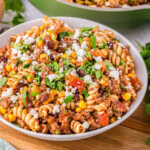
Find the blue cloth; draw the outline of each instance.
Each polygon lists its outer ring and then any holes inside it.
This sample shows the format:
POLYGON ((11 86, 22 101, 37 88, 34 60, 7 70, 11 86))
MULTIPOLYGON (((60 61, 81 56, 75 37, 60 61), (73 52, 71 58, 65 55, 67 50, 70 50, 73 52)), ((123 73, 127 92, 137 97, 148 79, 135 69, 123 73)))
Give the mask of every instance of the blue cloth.
POLYGON ((4 140, 0 138, 0 150, 16 150, 14 147, 4 140))

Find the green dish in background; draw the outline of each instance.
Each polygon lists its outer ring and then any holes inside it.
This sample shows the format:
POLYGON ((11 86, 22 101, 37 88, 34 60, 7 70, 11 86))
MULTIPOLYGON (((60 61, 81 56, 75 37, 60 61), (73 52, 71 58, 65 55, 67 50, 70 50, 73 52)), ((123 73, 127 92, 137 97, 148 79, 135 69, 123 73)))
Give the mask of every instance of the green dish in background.
POLYGON ((150 5, 145 5, 135 6, 128 8, 95 8, 78 4, 74 3, 68 2, 65 0, 30 0, 31 3, 40 10, 44 13, 50 16, 69 16, 83 18, 88 19, 102 23, 103 23, 115 28, 117 25, 122 26, 132 26, 136 25, 135 22, 135 21, 144 20, 150 20, 150 5))

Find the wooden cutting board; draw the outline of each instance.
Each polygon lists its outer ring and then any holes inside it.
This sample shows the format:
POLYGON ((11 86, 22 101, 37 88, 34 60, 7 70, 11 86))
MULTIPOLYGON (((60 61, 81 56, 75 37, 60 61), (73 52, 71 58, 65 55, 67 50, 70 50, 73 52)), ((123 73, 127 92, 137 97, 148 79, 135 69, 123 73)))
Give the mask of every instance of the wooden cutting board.
POLYGON ((0 0, 0 22, 2 18, 2 17, 4 13, 5 7, 4 0, 0 0))
POLYGON ((144 110, 145 102, 144 104, 144 100, 141 105, 133 115, 120 125, 104 133, 91 138, 76 141, 68 142, 59 142, 47 141, 34 138, 31 137, 23 134, 11 128, 0 122, 0 137, 6 140, 7 141, 19 150, 150 150, 150 146, 146 145, 145 142, 148 136, 150 136, 150 116, 145 115, 144 110))

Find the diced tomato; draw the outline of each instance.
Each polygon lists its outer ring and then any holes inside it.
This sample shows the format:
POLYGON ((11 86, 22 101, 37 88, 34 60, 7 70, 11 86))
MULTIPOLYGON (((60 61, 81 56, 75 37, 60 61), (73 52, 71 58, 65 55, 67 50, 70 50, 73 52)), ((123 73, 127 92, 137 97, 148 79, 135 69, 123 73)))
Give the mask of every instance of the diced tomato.
POLYGON ((71 87, 76 87, 80 93, 84 90, 84 82, 79 78, 75 76, 71 75, 70 74, 68 78, 69 80, 69 85, 73 86, 71 87))
POLYGON ((137 82, 139 82, 139 81, 138 77, 135 77, 131 79, 131 83, 133 87, 135 87, 137 82))
POLYGON ((98 120, 99 124, 104 127, 105 125, 106 127, 109 123, 109 117, 107 113, 103 113, 99 115, 98 120))

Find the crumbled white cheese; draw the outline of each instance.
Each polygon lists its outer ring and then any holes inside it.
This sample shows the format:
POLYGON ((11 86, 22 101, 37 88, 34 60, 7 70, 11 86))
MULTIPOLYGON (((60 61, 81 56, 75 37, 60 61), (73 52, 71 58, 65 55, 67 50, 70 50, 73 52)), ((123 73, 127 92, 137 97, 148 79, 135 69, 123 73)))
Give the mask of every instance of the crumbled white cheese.
POLYGON ((55 114, 59 113, 60 112, 59 105, 56 104, 53 109, 52 113, 55 114))
POLYGON ((12 95, 10 99, 12 102, 13 103, 14 103, 18 100, 18 96, 14 95, 12 95))
POLYGON ((63 67, 60 67, 59 69, 59 73, 62 73, 63 71, 63 67))
POLYGON ((75 32, 74 37, 73 35, 73 39, 78 39, 81 33, 80 29, 76 29, 75 32))
POLYGON ((31 37, 29 37, 24 40, 24 44, 31 44, 35 42, 35 39, 31 37))
POLYGON ((54 25, 50 27, 49 30, 54 30, 55 29, 55 25, 54 25))
POLYGON ((86 54, 86 53, 83 49, 79 49, 77 52, 77 60, 78 62, 82 62, 86 54))
POLYGON ((26 54, 23 54, 21 58, 21 61, 25 61, 29 60, 30 57, 26 54))
POLYGON ((117 80, 119 79, 119 71, 118 71, 113 67, 108 68, 110 69, 110 72, 109 77, 111 77, 117 80))
POLYGON ((100 70, 102 66, 99 64, 95 64, 95 66, 94 66, 96 70, 100 70))
POLYGON ((24 37, 23 35, 23 40, 27 39, 29 35, 27 33, 24 37))
POLYGON ((45 45, 44 46, 44 52, 48 54, 49 56, 51 53, 51 51, 47 49, 49 48, 45 45))
POLYGON ((127 89, 132 90, 132 86, 130 84, 124 87, 127 89))
POLYGON ((65 43, 64 42, 62 46, 63 48, 68 46, 67 45, 66 43, 65 43))
POLYGON ((101 62, 102 60, 101 56, 97 56, 99 57, 93 57, 96 62, 101 62))
POLYGON ((34 66, 35 66, 39 63, 37 61, 33 61, 32 64, 34 66))
POLYGON ((18 44, 20 41, 22 37, 20 36, 18 36, 15 42, 15 44, 18 44))
POLYGON ((76 70, 72 70, 71 73, 71 75, 78 76, 76 70))
POLYGON ((7 91, 2 92, 1 96, 2 98, 9 97, 13 94, 13 89, 11 88, 7 88, 7 91))
POLYGON ((56 78, 59 76, 55 74, 51 74, 47 76, 48 78, 51 82, 56 78))
POLYGON ((87 42, 85 40, 83 43, 82 41, 81 48, 82 49, 89 48, 87 46, 87 42))
POLYGON ((69 47, 65 53, 69 56, 71 55, 73 51, 72 51, 69 47))
POLYGON ((73 50, 77 51, 81 48, 80 47, 77 42, 73 42, 72 47, 73 50))
POLYGON ((12 55, 16 55, 16 54, 18 55, 14 57, 21 58, 22 55, 20 50, 19 50, 12 48, 11 47, 12 53, 12 55))
POLYGON ((69 86, 69 87, 71 91, 71 93, 75 94, 74 93, 76 92, 77 88, 75 86, 74 88, 71 86, 69 86))
POLYGON ((3 69, 4 67, 4 62, 1 62, 0 65, 0 69, 3 69))
POLYGON ((93 83, 93 80, 92 80, 90 75, 85 75, 83 78, 85 83, 93 83))
POLYGON ((38 72, 38 75, 41 76, 42 74, 42 72, 38 72))
POLYGON ((66 103, 63 103, 62 106, 65 107, 66 107, 66 103))
POLYGON ((128 62, 125 64, 129 65, 131 63, 128 62))
POLYGON ((89 124, 86 120, 82 125, 85 129, 88 129, 90 125, 89 124))
POLYGON ((49 93, 50 92, 50 88, 46 88, 46 92, 49 93))
POLYGON ((33 116, 34 118, 38 118, 38 114, 35 109, 31 109, 30 112, 33 116))
POLYGON ((109 7, 110 5, 109 1, 108 3, 107 1, 105 4, 106 7, 109 7))

